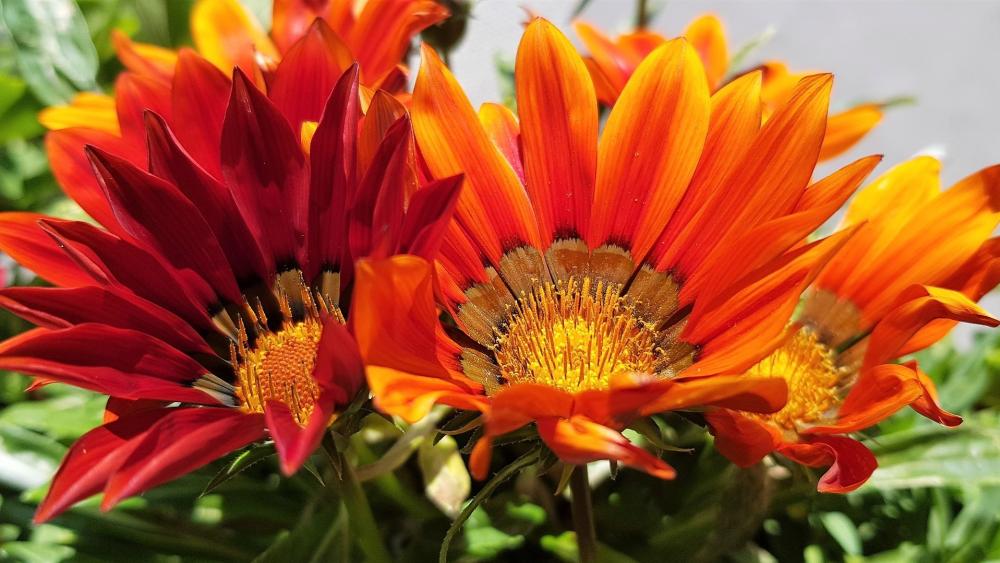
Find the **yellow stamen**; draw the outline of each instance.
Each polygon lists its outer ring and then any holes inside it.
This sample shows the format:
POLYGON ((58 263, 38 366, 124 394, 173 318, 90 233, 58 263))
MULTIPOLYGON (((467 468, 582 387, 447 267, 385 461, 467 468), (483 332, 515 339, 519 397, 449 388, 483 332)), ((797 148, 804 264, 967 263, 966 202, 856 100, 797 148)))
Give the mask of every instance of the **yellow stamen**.
POLYGON ((813 331, 802 327, 787 342, 749 370, 747 375, 759 377, 782 377, 788 384, 788 401, 780 411, 766 415, 753 415, 776 424, 790 431, 795 431, 803 425, 817 422, 830 412, 839 400, 839 385, 843 375, 835 362, 833 352, 819 340, 813 331))
POLYGON ((634 372, 653 373, 657 353, 656 332, 652 326, 638 319, 632 306, 623 300, 619 286, 598 282, 595 288, 590 278, 584 277, 580 283, 574 278, 556 286, 549 284, 522 296, 511 314, 505 330, 497 334, 494 352, 503 377, 510 383, 534 382, 573 392, 594 389, 607 389, 614 377, 634 372))
POLYGON ((230 353, 236 376, 235 391, 245 412, 262 413, 268 401, 277 401, 287 405, 297 423, 304 426, 308 421, 319 395, 319 389, 313 376, 314 368, 323 327, 323 316, 331 313, 343 322, 338 309, 329 307, 324 299, 315 296, 302 284, 295 303, 303 309, 302 320, 293 320, 292 305, 286 292, 280 289, 277 296, 284 321, 280 329, 275 332, 267 328, 267 317, 262 306, 258 304, 256 310, 245 303, 244 314, 239 317, 238 339, 230 345, 230 353), (248 319, 256 336, 251 344, 244 318, 248 319))

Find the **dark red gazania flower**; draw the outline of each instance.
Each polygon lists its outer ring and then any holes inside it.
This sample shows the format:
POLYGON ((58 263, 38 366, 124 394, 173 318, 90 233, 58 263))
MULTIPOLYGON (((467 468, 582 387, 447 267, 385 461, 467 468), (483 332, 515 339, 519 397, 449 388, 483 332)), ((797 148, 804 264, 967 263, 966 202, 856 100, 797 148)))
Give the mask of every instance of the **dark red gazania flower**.
POLYGON ((82 499, 104 490, 103 509, 257 440, 273 438, 285 473, 294 472, 315 448, 328 425, 364 385, 363 366, 340 309, 352 288, 352 260, 362 256, 388 256, 399 251, 431 257, 454 205, 461 178, 430 181, 417 176, 410 123, 401 106, 388 93, 376 93, 363 117, 356 64, 338 79, 321 47, 327 31, 320 24, 290 49, 263 89, 238 69, 231 80, 194 52, 181 53, 171 91, 118 88, 118 112, 125 137, 80 127, 51 133, 53 154, 69 192, 101 225, 22 213, 0 215, 0 248, 58 288, 7 288, 0 292, 1 305, 40 327, 0 344, 0 368, 36 375, 39 383, 62 382, 109 395, 106 424, 87 433, 70 449, 36 518, 45 521, 82 499))

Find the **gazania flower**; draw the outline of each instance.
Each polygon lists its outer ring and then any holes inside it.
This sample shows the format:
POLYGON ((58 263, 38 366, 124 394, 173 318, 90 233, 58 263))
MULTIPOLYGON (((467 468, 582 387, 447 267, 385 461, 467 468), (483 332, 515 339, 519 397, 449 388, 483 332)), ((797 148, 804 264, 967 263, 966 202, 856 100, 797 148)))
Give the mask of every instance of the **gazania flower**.
MULTIPOLYGON (((614 104, 619 97, 628 79, 647 55, 668 39, 644 28, 612 39, 586 22, 576 21, 573 26, 591 55, 585 60, 594 82, 597 94, 602 103, 609 106, 614 104)), ((747 72, 732 68, 723 26, 718 18, 711 14, 701 16, 690 23, 683 34, 697 51, 704 64, 710 90, 715 91, 726 83, 727 77, 747 72)), ((840 155, 858 142, 881 121, 883 110, 880 104, 865 103, 830 116, 820 158, 824 160, 840 155)), ((753 70, 761 71, 763 79, 761 98, 763 102, 763 119, 767 119, 793 95, 796 85, 812 72, 791 72, 782 61, 768 61, 753 70)))
POLYGON ((533 422, 545 443, 568 464, 612 458, 665 478, 673 473, 662 461, 627 441, 619 432, 637 417, 666 410, 713 404, 740 405, 742 409, 770 412, 784 404, 784 382, 735 376, 762 359, 777 343, 804 287, 848 233, 809 244, 799 244, 852 193, 879 159, 867 158, 809 186, 823 137, 831 78, 823 74, 802 80, 791 99, 761 128, 760 74, 748 73, 710 97, 703 64, 685 39, 669 41, 652 52, 629 79, 598 140, 598 111, 594 87, 582 60, 565 37, 543 19, 529 24, 518 52, 515 75, 520 120, 500 105, 485 104, 477 115, 453 77, 433 52, 425 47, 413 99, 414 131, 429 168, 436 176, 464 169, 466 182, 441 249, 437 283, 427 262, 403 257, 360 265, 353 320, 377 406, 410 420, 419 419, 435 402, 485 413, 486 426, 470 465, 480 477, 487 472, 491 438, 533 422), (437 293, 456 322, 457 332, 439 324, 433 301, 437 293), (362 282, 375 279, 389 280, 378 287, 362 282))
POLYGON ((935 421, 952 427, 962 420, 940 408, 932 381, 912 361, 903 365, 888 362, 925 347, 941 338, 958 320, 996 326, 997 322, 974 303, 1000 281, 1000 246, 990 237, 1000 220, 1000 165, 982 170, 940 193, 938 161, 922 156, 894 168, 860 192, 847 212, 846 225, 859 225, 856 232, 818 277, 800 316, 783 345, 747 373, 753 376, 778 376, 789 383, 789 402, 777 413, 761 415, 722 410, 708 414, 720 450, 740 465, 751 465, 773 450, 808 466, 832 466, 819 481, 820 491, 843 492, 859 487, 876 468, 876 460, 864 445, 844 435, 870 427, 907 405, 935 421))
MULTIPOLYGON (((272 28, 269 34, 237 0, 198 0, 192 9, 191 32, 197 50, 205 59, 228 75, 233 67, 240 67, 249 77, 268 76, 319 17, 326 25, 323 43, 312 47, 324 52, 338 76, 356 61, 360 64, 362 85, 395 93, 402 92, 406 85, 406 68, 401 63, 415 35, 448 17, 448 11, 435 0, 276 0, 273 5, 272 28)), ((114 31, 113 41, 119 60, 133 75, 117 87, 135 87, 134 82, 141 81, 141 87, 169 91, 180 53, 154 45, 133 42, 121 32, 114 31)), ((121 128, 113 100, 107 96, 91 93, 81 93, 67 106, 49 108, 40 114, 40 121, 51 130, 85 125, 117 134, 121 128)))
POLYGON ((274 440, 285 474, 295 471, 314 450, 328 425, 363 386, 363 368, 339 307, 351 287, 353 258, 363 256, 383 257, 398 251, 432 256, 455 203, 460 177, 418 185, 413 164, 414 150, 409 122, 389 93, 377 92, 362 125, 357 66, 352 67, 333 85, 335 67, 320 48, 327 35, 321 23, 287 51, 265 96, 239 68, 231 80, 194 53, 181 54, 174 91, 146 99, 124 87, 117 92, 124 126, 143 130, 143 147, 129 147, 99 131, 78 129, 52 133, 72 135, 87 145, 86 154, 56 154, 64 171, 88 161, 98 181, 74 186, 75 196, 102 226, 23 213, 0 215, 0 248, 58 288, 10 288, 0 291, 1 305, 41 327, 0 344, 0 367, 37 376, 40 383, 63 382, 109 395, 107 424, 85 434, 69 451, 36 518, 47 520, 78 501, 104 489, 103 509, 266 436, 274 440), (138 166, 107 148, 140 151, 148 165, 138 166), (217 142, 214 158, 206 158, 208 141, 217 142))

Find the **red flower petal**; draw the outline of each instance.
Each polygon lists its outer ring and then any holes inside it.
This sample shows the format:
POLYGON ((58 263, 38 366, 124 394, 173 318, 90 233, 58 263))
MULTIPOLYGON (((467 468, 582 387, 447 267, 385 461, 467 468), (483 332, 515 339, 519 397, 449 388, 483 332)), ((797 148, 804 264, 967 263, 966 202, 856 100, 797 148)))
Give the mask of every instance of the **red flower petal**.
POLYGON ((152 247, 179 269, 194 271, 211 286, 220 298, 232 303, 241 303, 241 293, 227 259, 212 230, 199 211, 174 185, 144 171, 113 155, 91 148, 88 152, 95 170, 120 224, 134 237, 152 247))
POLYGON ((175 408, 144 434, 125 461, 107 483, 104 499, 101 506, 102 510, 109 510, 122 500, 192 471, 218 458, 261 438, 264 426, 263 414, 247 414, 235 409, 221 408, 175 408))
POLYGON ((240 70, 235 70, 232 92, 224 123, 221 145, 221 161, 225 181, 265 254, 265 259, 273 258, 275 264, 285 267, 296 262, 303 265, 309 201, 307 197, 308 173, 300 144, 299 132, 294 130, 270 101, 240 70))
POLYGON ((12 257, 20 264, 54 285, 69 287, 89 285, 95 283, 93 278, 76 264, 38 225, 39 220, 47 218, 43 215, 27 212, 0 212, 0 249, 12 257))
POLYGON ((99 492, 104 488, 110 476, 117 470, 138 444, 134 439, 143 435, 158 421, 170 412, 167 408, 142 412, 119 419, 94 429, 85 434, 71 446, 54 477, 45 498, 39 506, 34 518, 35 523, 45 522, 57 516, 74 504, 99 492))
POLYGON ((192 359, 164 343, 144 333, 97 324, 82 324, 69 328, 57 330, 35 329, 0 343, 0 367, 70 384, 105 394, 128 399, 154 399, 206 404, 213 404, 217 402, 213 397, 188 385, 208 371, 192 359))
POLYGON ((8 287, 0 290, 0 306, 41 327, 57 329, 84 323, 101 323, 118 328, 135 330, 151 335, 184 352, 212 354, 212 350, 200 335, 172 312, 120 288, 91 286, 74 288, 8 287))

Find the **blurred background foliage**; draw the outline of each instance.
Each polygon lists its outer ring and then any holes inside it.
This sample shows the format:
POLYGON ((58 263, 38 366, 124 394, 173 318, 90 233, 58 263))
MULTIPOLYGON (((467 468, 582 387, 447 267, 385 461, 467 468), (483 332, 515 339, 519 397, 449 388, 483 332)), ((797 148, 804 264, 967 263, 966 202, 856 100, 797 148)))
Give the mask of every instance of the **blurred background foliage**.
MULTIPOLYGON (((663 417, 629 435, 653 448, 670 446, 663 454, 678 469, 679 479, 668 483, 598 463, 590 469, 603 561, 772 561, 975 562, 1000 559, 1000 333, 981 334, 960 349, 947 342, 919 355, 923 366, 939 384, 943 406, 966 416, 959 429, 944 429, 908 411, 897 415, 867 435, 867 444, 876 451, 881 466, 863 489, 843 497, 815 493, 816 473, 774 460, 748 470, 737 470, 714 451, 696 415, 663 417)), ((280 479, 271 446, 257 446, 129 501, 107 514, 98 510, 99 499, 89 500, 49 524, 32 525, 31 516, 69 444, 102 421, 104 398, 58 384, 27 392, 28 377, 5 372, 0 375, 0 561, 355 561, 360 555, 351 548, 350 525, 338 499, 321 484, 329 477, 318 462, 290 479, 280 479)), ((109 91, 120 68, 109 40, 115 27, 142 41, 171 46, 189 43, 188 18, 192 0, 0 0, 0 209, 32 210, 66 217, 81 214, 62 195, 47 166, 37 112, 46 105, 65 103, 78 91, 109 91)), ((390 452, 399 468, 365 483, 387 543, 401 561, 434 561, 452 518, 483 484, 470 481, 458 456, 469 436, 418 438, 389 450, 406 429, 371 414, 363 431, 352 438, 358 465, 366 466, 390 452)), ((576 551, 566 496, 556 494, 559 470, 547 473, 523 472, 476 509, 451 546, 451 561, 575 561, 576 551)), ((445 49, 457 43, 465 26, 461 21, 426 38, 445 49)), ((38 283, 4 256, 1 265, 6 285, 38 283)), ((4 339, 29 328, 24 322, 2 312, 0 334, 4 339)), ((265 25, 270 11, 268 0, 245 2, 265 25)), ((451 7, 468 16, 468 3, 450 0, 451 7)), ((503 455, 513 462, 520 446, 513 443, 503 455)), ((457 428, 463 422, 445 415, 444 424, 457 428)), ((508 77, 511 69, 501 62, 499 71, 508 77)))

